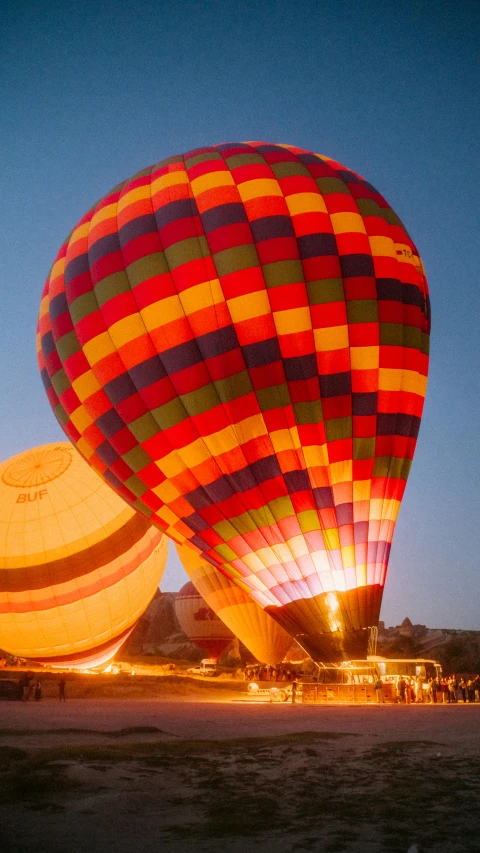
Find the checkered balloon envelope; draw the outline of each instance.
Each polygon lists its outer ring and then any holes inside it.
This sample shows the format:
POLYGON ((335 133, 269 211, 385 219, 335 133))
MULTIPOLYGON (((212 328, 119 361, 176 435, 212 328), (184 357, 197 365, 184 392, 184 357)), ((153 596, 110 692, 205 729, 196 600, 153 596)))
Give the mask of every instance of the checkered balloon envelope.
POLYGON ((142 171, 113 189, 82 218, 58 253, 43 291, 38 330, 39 363, 49 401, 64 431, 83 456, 122 497, 180 545, 186 545, 249 594, 317 660, 336 660, 365 655, 370 627, 377 623, 395 522, 415 448, 426 388, 429 330, 428 288, 419 254, 398 217, 372 185, 332 159, 291 146, 254 142, 218 144, 169 158, 142 171))

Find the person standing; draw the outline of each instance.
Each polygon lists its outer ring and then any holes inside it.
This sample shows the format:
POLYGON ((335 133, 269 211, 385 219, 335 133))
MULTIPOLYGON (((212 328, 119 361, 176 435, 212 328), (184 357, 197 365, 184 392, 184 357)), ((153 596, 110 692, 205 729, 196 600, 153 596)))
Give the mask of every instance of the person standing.
POLYGON ((41 700, 42 687, 41 682, 40 680, 37 680, 35 684, 34 695, 34 700, 37 702, 41 700))
POLYGON ((29 675, 25 674, 21 682, 22 686, 22 702, 26 702, 29 700, 30 688, 30 680, 29 675))
POLYGON ((376 699, 377 703, 385 703, 385 698, 383 692, 383 683, 381 677, 377 675, 375 682, 376 699))
POLYGON ((449 702, 453 703, 457 703, 457 694, 458 684, 455 675, 452 675, 448 682, 449 698, 449 702))
POLYGON ((405 691, 405 700, 407 704, 411 704, 413 690, 412 692, 411 682, 409 678, 408 678, 404 681, 406 682, 405 691))
POLYGON ((419 674, 415 680, 415 703, 423 703, 423 678, 419 674))
POLYGON ((296 702, 297 686, 298 683, 295 677, 292 682, 292 705, 297 703, 296 702))
POLYGON ((428 680, 426 691, 426 701, 432 705, 435 700, 434 701, 433 679, 430 677, 428 680))
POLYGON ((476 702, 480 702, 480 675, 477 674, 474 679, 473 681, 474 685, 474 697, 475 697, 474 701, 476 702))
POLYGON ((441 688, 442 696, 441 700, 444 704, 448 702, 449 700, 449 693, 447 679, 444 677, 442 677, 441 682, 441 688))
POLYGON ((468 702, 470 703, 474 703, 475 701, 475 689, 474 682, 472 678, 469 678, 467 682, 467 688, 468 702))
POLYGON ((62 701, 66 701, 66 697, 65 693, 66 683, 65 679, 61 678, 58 684, 59 688, 59 700, 62 701))

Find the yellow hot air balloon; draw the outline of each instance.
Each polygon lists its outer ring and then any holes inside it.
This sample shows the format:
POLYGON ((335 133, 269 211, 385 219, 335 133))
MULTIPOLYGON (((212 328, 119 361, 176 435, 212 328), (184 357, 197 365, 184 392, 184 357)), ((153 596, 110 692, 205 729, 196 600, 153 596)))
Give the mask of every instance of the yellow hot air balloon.
POLYGON ((109 660, 125 640, 155 593, 165 566, 167 551, 167 538, 116 495, 67 442, 44 445, 28 450, 0 464, 0 647, 11 653, 53 665, 94 666, 109 660))
POLYGON ((294 642, 291 636, 246 593, 237 585, 204 560, 189 547, 176 545, 176 548, 181 561, 189 577, 204 600, 222 621, 260 662, 274 665, 282 661, 294 642))

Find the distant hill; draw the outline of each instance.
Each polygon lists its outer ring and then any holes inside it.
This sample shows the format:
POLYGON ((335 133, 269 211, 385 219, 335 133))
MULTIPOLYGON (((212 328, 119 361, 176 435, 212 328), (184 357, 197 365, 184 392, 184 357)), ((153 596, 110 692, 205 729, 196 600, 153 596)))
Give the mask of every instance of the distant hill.
POLYGON ((421 624, 413 624, 407 617, 399 626, 386 628, 384 622, 379 622, 377 653, 391 658, 400 657, 418 657, 431 658, 439 660, 445 673, 480 673, 480 631, 443 628, 437 628, 433 629, 421 624))
POLYGON ((195 662, 201 659, 202 653, 193 645, 180 626, 176 618, 174 609, 175 593, 162 593, 158 590, 153 599, 132 633, 121 649, 131 655, 157 655, 179 659, 190 660, 195 662))

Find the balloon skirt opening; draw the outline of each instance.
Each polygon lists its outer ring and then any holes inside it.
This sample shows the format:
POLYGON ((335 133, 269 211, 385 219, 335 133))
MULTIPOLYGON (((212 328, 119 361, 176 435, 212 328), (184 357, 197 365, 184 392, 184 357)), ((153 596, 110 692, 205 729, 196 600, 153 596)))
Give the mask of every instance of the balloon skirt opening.
POLYGON ((294 601, 279 607, 270 606, 264 609, 288 631, 311 658, 318 663, 338 663, 345 660, 366 658, 370 634, 370 627, 378 625, 383 587, 379 585, 370 585, 345 592, 325 593, 315 596, 310 599, 294 601))

